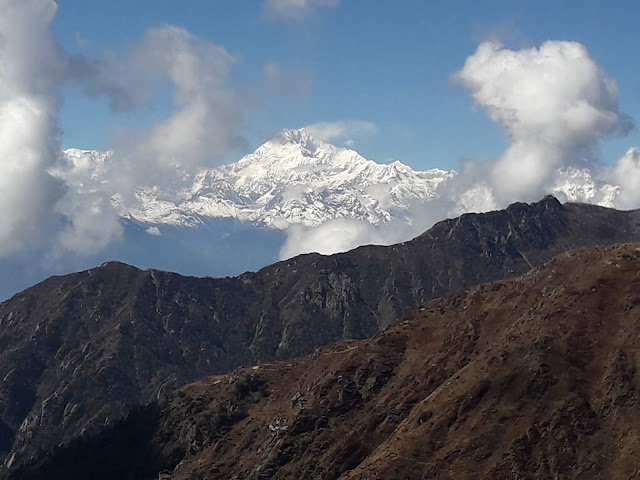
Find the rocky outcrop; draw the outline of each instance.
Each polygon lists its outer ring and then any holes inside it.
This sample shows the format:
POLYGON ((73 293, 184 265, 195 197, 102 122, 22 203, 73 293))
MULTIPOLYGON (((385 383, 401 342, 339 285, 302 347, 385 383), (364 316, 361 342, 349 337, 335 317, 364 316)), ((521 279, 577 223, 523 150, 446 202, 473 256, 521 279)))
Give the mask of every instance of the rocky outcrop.
POLYGON ((85 432, 96 432, 126 415, 132 408, 160 399, 179 386, 207 375, 227 372, 235 368, 301 356, 339 339, 365 339, 430 299, 447 296, 472 285, 522 274, 557 254, 574 247, 640 240, 640 212, 623 212, 588 205, 560 203, 551 196, 533 205, 515 204, 502 211, 445 220, 412 241, 388 247, 367 246, 336 256, 304 255, 234 278, 196 278, 152 270, 144 271, 115 262, 72 275, 51 278, 0 304, 0 435, 0 450, 6 466, 15 466, 37 452, 67 442, 85 432))

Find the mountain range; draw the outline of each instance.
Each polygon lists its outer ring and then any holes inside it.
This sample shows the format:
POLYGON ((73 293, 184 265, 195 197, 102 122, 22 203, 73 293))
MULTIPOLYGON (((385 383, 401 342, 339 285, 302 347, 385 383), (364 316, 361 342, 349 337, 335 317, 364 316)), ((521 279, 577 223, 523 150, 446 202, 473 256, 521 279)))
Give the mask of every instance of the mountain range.
POLYGON ((232 373, 204 378, 130 413, 127 418, 93 438, 82 437, 9 475, 13 480, 134 478, 139 479, 283 479, 304 478, 344 480, 462 478, 632 478, 637 476, 640 389, 636 378, 640 298, 640 243, 570 251, 521 277, 477 286, 448 298, 427 302, 415 313, 367 340, 342 342, 316 350, 312 356, 236 370, 232 373))
MULTIPOLYGON (((456 174, 451 171, 436 169, 417 171, 398 161, 388 164, 380 164, 364 158, 354 150, 338 147, 314 138, 304 129, 284 131, 235 163, 189 172, 178 169, 178 179, 169 185, 139 186, 135 192, 135 200, 132 205, 123 205, 117 195, 113 200, 122 218, 132 219, 150 225, 198 226, 207 218, 230 218, 283 230, 293 223, 311 227, 336 218, 360 219, 374 225, 391 221, 394 212, 404 210, 417 201, 427 201, 435 196, 439 184, 456 174)), ((82 181, 84 185, 102 182, 108 175, 109 163, 114 160, 114 153, 69 149, 64 152, 72 167, 69 176, 82 181)))
MULTIPOLYGON (((443 218, 498 208, 489 189, 476 187, 461 192, 452 186, 460 176, 456 171, 437 169, 418 171, 397 161, 383 164, 366 159, 352 149, 337 147, 313 137, 306 129, 285 130, 237 162, 212 168, 188 169, 176 165, 160 177, 149 178, 129 177, 127 167, 131 160, 121 158, 114 152, 67 149, 53 175, 61 178, 68 187, 66 201, 85 212, 87 205, 96 205, 78 227, 81 232, 95 224, 110 225, 111 240, 102 240, 108 232, 87 239, 80 254, 58 248, 53 251, 25 251, 0 260, 0 301, 50 276, 86 269, 110 260, 117 260, 144 268, 155 268, 190 275, 228 276, 256 270, 284 258, 311 251, 334 253, 371 243, 388 245, 410 239, 443 218), (91 217, 95 212, 109 217, 106 221, 91 217)), ((557 172, 555 185, 549 191, 562 201, 584 202, 613 207, 620 190, 593 177, 588 168, 569 168, 557 172)))
MULTIPOLYGON (((403 220, 412 206, 423 204, 441 195, 441 187, 457 175, 457 171, 434 168, 423 171, 415 170, 399 161, 383 164, 366 159, 354 150, 335 146, 315 138, 304 128, 284 131, 235 163, 190 172, 177 167, 176 179, 165 185, 141 185, 135 188, 135 199, 126 203, 118 193, 111 198, 121 217, 155 227, 164 225, 196 227, 213 218, 230 218, 284 231, 291 225, 317 226, 329 220, 340 218, 360 220, 376 226, 396 220, 403 220)), ((556 182, 550 192, 562 201, 587 202, 612 207, 617 194, 617 187, 599 182, 593 178, 588 168, 569 168, 558 171, 556 182)), ((58 174, 81 191, 101 189, 100 185, 109 179, 110 163, 117 160, 113 152, 70 149, 64 151, 69 165, 58 174)), ((459 202, 453 211, 466 214, 465 205, 459 202)))
POLYGON ((255 272, 220 279, 187 277, 156 270, 141 270, 114 261, 83 272, 49 279, 0 304, 0 438, 5 467, 14 467, 40 452, 111 425, 136 407, 161 399, 177 387, 207 375, 226 372, 241 366, 257 365, 313 353, 315 349, 340 339, 363 339, 373 335, 431 299, 445 297, 473 285, 519 275, 572 248, 640 240, 640 211, 623 212, 587 204, 562 204, 552 196, 535 204, 513 204, 505 210, 481 214, 469 214, 441 222, 413 240, 388 247, 368 246, 334 256, 302 255, 255 272))

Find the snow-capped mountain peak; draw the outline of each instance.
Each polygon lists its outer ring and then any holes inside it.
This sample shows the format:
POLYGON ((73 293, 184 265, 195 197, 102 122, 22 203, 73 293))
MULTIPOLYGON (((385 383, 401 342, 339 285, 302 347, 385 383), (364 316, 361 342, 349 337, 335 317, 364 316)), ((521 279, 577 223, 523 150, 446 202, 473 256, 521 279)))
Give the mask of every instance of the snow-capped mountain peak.
POLYGON ((250 176, 261 176, 265 174, 279 174, 285 171, 297 169, 301 173, 312 168, 321 168, 331 166, 342 168, 369 161, 365 159, 356 152, 350 149, 340 148, 312 137, 304 128, 294 130, 285 130, 275 137, 262 145, 253 153, 247 155, 233 165, 236 172, 241 172, 250 176))
POLYGON ((280 145, 290 144, 313 150, 319 146, 337 148, 314 137, 304 128, 300 128, 296 129, 284 129, 275 137, 265 144, 282 144, 280 145))
MULTIPOLYGON (((404 216, 412 205, 426 202, 438 196, 438 187, 447 180, 457 175, 455 171, 436 169, 417 171, 399 161, 384 165, 365 158, 353 149, 339 147, 315 138, 304 128, 283 131, 235 163, 189 172, 181 171, 169 185, 140 185, 126 202, 120 192, 108 192, 122 217, 153 225, 167 224, 171 225, 194 226, 204 222, 208 218, 230 218, 278 229, 285 229, 294 223, 312 227, 332 219, 345 218, 361 220, 377 226, 404 216)), ((72 149, 65 151, 69 166, 66 172, 56 172, 81 192, 95 192, 109 184, 110 163, 115 159, 114 153, 72 149)), ((597 184, 587 169, 568 168, 560 171, 553 192, 562 200, 591 202, 609 206, 618 194, 615 186, 597 184)), ((460 214, 468 210, 465 205, 478 205, 478 192, 470 190, 459 199, 460 214)), ((484 205, 491 205, 491 192, 486 192, 484 205)))
MULTIPOLYGON (((406 209, 414 202, 427 200, 435 196, 437 186, 455 173, 439 169, 418 171, 397 161, 390 164, 380 164, 362 157, 356 150, 337 147, 313 137, 304 128, 284 131, 235 163, 184 174, 177 185, 165 188, 156 185, 140 186, 135 193, 135 203, 126 205, 115 197, 121 216, 150 224, 195 225, 207 218, 232 218, 283 230, 293 223, 313 227, 333 218, 355 218, 376 225, 390 221, 396 213, 406 209)), ((65 152, 76 179, 79 175, 98 183, 113 154, 71 149, 65 152)))

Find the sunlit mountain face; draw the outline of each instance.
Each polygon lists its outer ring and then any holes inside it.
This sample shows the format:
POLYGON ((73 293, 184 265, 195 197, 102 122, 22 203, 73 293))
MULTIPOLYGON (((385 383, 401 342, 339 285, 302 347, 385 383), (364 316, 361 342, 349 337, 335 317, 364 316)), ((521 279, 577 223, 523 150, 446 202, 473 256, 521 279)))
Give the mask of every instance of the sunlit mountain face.
MULTIPOLYGON (((141 185, 135 189, 135 200, 126 202, 116 193, 113 201, 122 217, 150 225, 197 226, 212 218, 231 218, 260 225, 272 229, 285 230, 291 225, 317 226, 329 220, 340 218, 358 219, 376 226, 389 222, 415 202, 425 202, 437 196, 437 188, 444 181, 454 176, 455 172, 436 168, 424 171, 417 171, 398 161, 388 164, 381 164, 365 158, 352 149, 338 147, 314 138, 304 129, 284 131, 235 163, 193 172, 178 171, 176 179, 167 185, 141 185)), ((68 182, 77 185, 79 193, 92 189, 100 191, 100 184, 108 179, 113 152, 101 152, 70 149, 65 152, 70 167, 59 172, 68 182)))
MULTIPOLYGON (((122 194, 115 192, 112 199, 121 217, 160 228, 165 225, 191 227, 205 224, 207 219, 229 218, 277 230, 285 230, 292 225, 315 227, 327 221, 342 218, 358 220, 377 226, 407 217, 410 208, 440 197, 446 181, 456 177, 457 171, 435 168, 422 171, 414 169, 398 161, 385 165, 365 158, 354 150, 335 146, 315 138, 304 128, 284 131, 235 163, 191 172, 178 170, 175 179, 164 185, 139 185, 132 200, 124 200, 122 194)), ((550 192, 563 201, 581 201, 611 207, 617 195, 617 187, 594 179, 589 169, 571 168, 559 169, 556 183, 550 192)), ((64 151, 69 165, 58 173, 81 194, 98 189, 109 178, 113 153, 73 149, 64 151)), ((458 213, 464 213, 467 205, 491 205, 491 199, 484 198, 486 190, 468 190, 466 197, 457 199, 458 213)))

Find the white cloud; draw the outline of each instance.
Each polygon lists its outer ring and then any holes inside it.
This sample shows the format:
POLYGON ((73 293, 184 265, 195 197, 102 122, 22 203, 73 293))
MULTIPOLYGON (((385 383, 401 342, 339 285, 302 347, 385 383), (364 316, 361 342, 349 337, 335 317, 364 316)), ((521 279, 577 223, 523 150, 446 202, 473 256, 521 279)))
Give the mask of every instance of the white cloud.
POLYGON ((633 147, 628 150, 624 156, 619 159, 612 173, 612 182, 620 187, 620 192, 614 203, 617 208, 624 209, 633 209, 640 208, 640 147, 633 147))
MULTIPOLYGON (((503 128, 509 139, 508 149, 494 162, 481 162, 470 159, 461 161, 457 175, 439 186, 437 199, 412 207, 391 223, 376 228, 351 221, 333 221, 313 229, 291 228, 282 256, 287 257, 295 253, 315 251, 330 253, 347 250, 366 243, 386 244, 407 240, 421 233, 439 220, 469 212, 483 212, 504 207, 511 202, 537 200, 548 193, 562 191, 563 182, 577 182, 578 188, 569 193, 588 200, 628 208, 640 208, 640 149, 630 149, 609 174, 610 182, 618 184, 619 188, 606 183, 603 170, 594 157, 594 151, 600 136, 627 132, 632 123, 619 111, 616 84, 612 79, 604 74, 583 45, 575 42, 548 41, 537 48, 510 50, 495 42, 483 42, 453 77, 455 81, 470 89, 476 104, 486 110, 490 117, 503 128), (581 179, 579 173, 586 166, 592 167, 593 179, 581 179)), ((346 125, 327 123, 307 128, 317 128, 316 136, 332 139, 348 137, 346 125)))
POLYGON ((474 54, 467 58, 463 68, 453 76, 455 80, 470 89, 477 105, 486 109, 490 117, 504 129, 510 140, 508 148, 494 166, 489 180, 500 203, 537 198, 543 194, 559 168, 593 159, 593 151, 599 137, 603 135, 627 132, 631 122, 619 112, 616 83, 604 74, 584 46, 577 42, 559 41, 547 41, 539 47, 512 51, 495 42, 482 43, 474 54))
POLYGON ((266 19, 273 20, 279 19, 290 20, 300 20, 309 17, 313 11, 319 8, 334 8, 340 5, 340 0, 265 0, 264 5, 264 14, 266 19))
MULTIPOLYGON (((77 195, 66 195, 57 208, 65 214, 66 222, 59 233, 57 248, 81 255, 89 255, 97 253, 113 242, 122 239, 123 229, 117 213, 113 208, 108 199, 98 194, 91 194, 77 195)), ((53 252, 61 254, 64 252, 53 252)))
POLYGON ((453 216, 458 216, 469 212, 479 213, 496 210, 497 206, 494 197, 493 192, 489 186, 485 184, 478 184, 463 192, 458 197, 455 205, 450 212, 453 216))
MULTIPOLYGON (((77 80, 83 83, 92 95, 107 95, 114 111, 134 111, 154 105, 156 101, 152 94, 158 86, 167 83, 173 87, 173 106, 168 114, 149 127, 119 132, 113 145, 114 155, 102 171, 103 181, 99 187, 109 199, 116 194, 126 204, 135 202, 133 192, 136 187, 167 187, 183 181, 183 176, 202 168, 213 167, 231 160, 229 153, 246 149, 246 142, 240 133, 247 112, 260 107, 265 100, 283 92, 301 93, 309 82, 306 73, 284 71, 274 62, 264 64, 262 81, 242 86, 232 85, 229 78, 230 72, 236 60, 225 48, 195 36, 185 29, 170 25, 148 29, 141 42, 120 53, 111 52, 105 59, 90 65, 85 61, 77 61, 74 65, 77 80)), ((63 176, 68 178, 75 175, 67 171, 63 176)))
POLYGON ((49 26, 55 15, 57 7, 54 1, 36 0, 4 0, 2 4, 0 22, 0 256, 5 256, 23 248, 43 243, 61 220, 54 210, 55 204, 65 193, 63 184, 47 173, 47 169, 54 165, 60 156, 59 139, 59 129, 56 119, 60 102, 58 94, 60 84, 64 76, 64 59, 49 31, 49 26))
POLYGON ((321 122, 306 126, 305 129, 313 136, 323 141, 332 142, 340 141, 345 143, 348 147, 353 147, 355 143, 354 139, 358 137, 375 134, 378 132, 377 126, 374 122, 354 120, 344 120, 346 121, 325 122, 321 122))
POLYGON ((64 162, 59 142, 60 132, 58 121, 61 88, 68 79, 73 61, 58 47, 49 29, 57 11, 57 4, 51 0, 3 0, 0 23, 0 256, 8 256, 20 250, 49 249, 54 253, 69 250, 83 255, 93 252, 120 235, 118 219, 109 202, 95 195, 81 203, 73 190, 54 172, 60 169, 64 162))
MULTIPOLYGON (((287 259, 299 254, 315 252, 327 255, 347 251, 362 245, 372 244, 377 245, 389 245, 409 240, 422 233, 435 223, 449 216, 459 207, 453 199, 454 195, 443 195, 443 197, 434 199, 425 204, 421 203, 408 206, 407 210, 399 212, 395 220, 376 226, 362 220, 343 218, 329 220, 315 227, 306 227, 299 225, 291 225, 287 230, 287 237, 285 243, 280 251, 280 259, 287 259)), ((492 208, 480 203, 469 206, 469 211, 485 211, 492 208)))
POLYGON ((160 236, 162 235, 158 227, 154 226, 147 228, 145 232, 150 235, 153 236, 160 236))
POLYGON ((298 225, 291 225, 287 231, 287 239, 280 252, 281 259, 287 259, 299 254, 314 252, 328 255, 349 250, 365 244, 388 244, 398 240, 387 237, 385 231, 377 229, 367 222, 352 219, 342 218, 328 221, 314 228, 309 228, 298 225))
POLYGON ((236 131, 248 108, 238 91, 230 87, 227 82, 230 69, 235 60, 224 48, 194 36, 185 29, 169 25, 149 29, 141 43, 131 48, 123 55, 112 55, 99 65, 98 72, 87 80, 98 92, 110 94, 114 108, 133 110, 154 100, 150 94, 159 83, 169 81, 174 88, 173 110, 167 117, 159 121, 147 130, 121 133, 117 150, 123 155, 130 155, 136 163, 127 175, 143 173, 149 181, 149 174, 163 175, 178 165, 185 168, 192 168, 220 163, 228 151, 245 144, 236 131))
POLYGON ((175 87, 175 110, 169 117, 158 123, 141 139, 136 138, 137 158, 147 155, 154 159, 161 168, 178 164, 184 166, 198 166, 221 159, 222 155, 240 144, 234 132, 244 115, 244 107, 234 91, 225 84, 234 59, 224 48, 198 39, 185 30, 174 26, 166 26, 149 30, 142 45, 136 50, 138 59, 147 58, 144 67, 171 81, 175 87))

